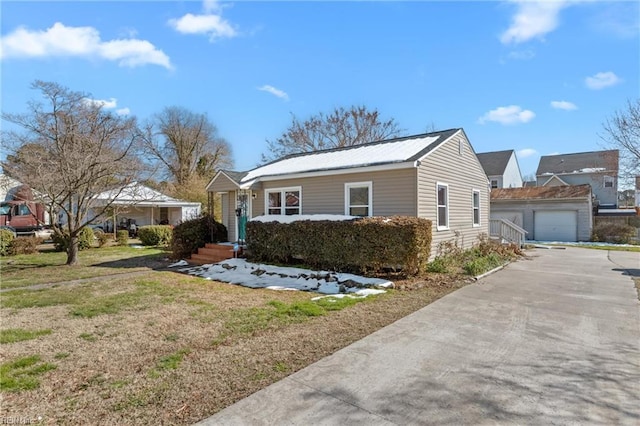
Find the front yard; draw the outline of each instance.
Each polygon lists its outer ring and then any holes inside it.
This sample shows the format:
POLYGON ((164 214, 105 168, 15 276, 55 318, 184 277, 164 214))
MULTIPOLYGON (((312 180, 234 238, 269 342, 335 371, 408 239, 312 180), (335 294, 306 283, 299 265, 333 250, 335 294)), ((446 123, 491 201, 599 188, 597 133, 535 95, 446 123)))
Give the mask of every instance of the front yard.
POLYGON ((1 317, 0 344, 1 403, 0 417, 63 424, 191 424, 416 310, 468 283, 468 279, 457 276, 433 275, 429 278, 396 282, 401 289, 360 300, 347 299, 310 301, 315 293, 250 289, 170 272, 150 270, 163 264, 165 255, 159 250, 115 248, 88 250, 80 254, 82 265, 75 267, 57 266, 65 261, 58 252, 1 259, 2 288, 11 290, 0 294, 1 317), (97 276, 104 278, 36 290, 16 288, 23 286, 97 276), (137 270, 137 275, 105 276, 137 270))

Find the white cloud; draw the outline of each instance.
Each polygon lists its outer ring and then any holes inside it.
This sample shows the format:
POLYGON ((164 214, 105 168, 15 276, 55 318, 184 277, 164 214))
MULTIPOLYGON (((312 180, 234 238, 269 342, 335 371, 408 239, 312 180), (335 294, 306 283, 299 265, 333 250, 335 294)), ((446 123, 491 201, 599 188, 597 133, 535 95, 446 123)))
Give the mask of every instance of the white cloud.
POLYGON ((609 71, 607 72, 600 72, 592 76, 585 78, 585 83, 588 88, 594 90, 598 90, 618 84, 622 81, 615 73, 609 71))
POLYGON ((578 109, 578 108, 574 103, 566 101, 551 101, 551 104, 550 102, 551 107, 555 109, 559 109, 569 111, 578 109))
POLYGON ((560 11, 564 8, 568 6, 568 1, 561 0, 547 1, 521 1, 515 0, 517 7, 516 13, 512 18, 511 24, 507 30, 500 35, 500 41, 504 44, 515 44, 525 42, 534 38, 540 38, 556 29, 558 25, 560 11))
MULTIPOLYGON (((100 107, 106 109, 115 109, 117 106, 117 98, 111 98, 108 100, 96 99, 84 98, 83 101, 86 105, 91 106, 100 107)), ((123 108, 117 109, 116 108, 115 113, 122 116, 130 114, 130 110, 127 106, 123 108)))
POLYGON ((522 123, 526 123, 530 121, 535 117, 535 112, 528 110, 523 110, 520 106, 512 105, 511 106, 499 107, 486 113, 478 119, 478 124, 483 124, 488 121, 497 122, 504 125, 508 125, 522 123))
POLYGON ((86 105, 92 105, 97 107, 101 107, 107 109, 115 108, 117 105, 117 99, 113 98, 111 98, 108 100, 93 99, 85 98, 83 100, 86 105))
POLYGON ((44 31, 30 30, 25 27, 20 27, 0 39, 0 58, 18 57, 23 58, 54 57, 77 57, 90 58, 95 57, 115 61, 122 66, 135 67, 149 64, 162 66, 169 69, 172 67, 168 56, 148 41, 130 38, 107 41, 102 41, 98 30, 92 27, 68 27, 58 21, 51 27, 44 31))
POLYGON ((510 59, 519 60, 530 60, 534 58, 535 57, 535 53, 534 51, 530 49, 526 49, 526 50, 517 51, 513 51, 509 52, 508 56, 510 59))
POLYGON ((533 156, 537 154, 538 152, 534 149, 530 148, 527 148, 519 150, 516 153, 519 158, 525 158, 533 156))
POLYGON ((177 31, 183 34, 201 34, 208 35, 210 42, 220 38, 231 38, 235 37, 239 34, 230 23, 222 17, 222 8, 216 0, 205 0, 203 3, 204 14, 195 14, 188 13, 181 17, 169 20, 168 24, 177 31))
POLYGON ((275 96, 288 101, 289 97, 287 93, 270 85, 262 85, 264 86, 258 88, 258 90, 267 92, 272 94, 275 96))

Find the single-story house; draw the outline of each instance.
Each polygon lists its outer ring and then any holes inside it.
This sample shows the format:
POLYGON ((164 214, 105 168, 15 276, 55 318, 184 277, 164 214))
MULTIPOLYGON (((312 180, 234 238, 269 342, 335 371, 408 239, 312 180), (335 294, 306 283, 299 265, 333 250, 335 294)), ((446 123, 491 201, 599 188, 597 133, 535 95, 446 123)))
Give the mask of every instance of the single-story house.
POLYGON ((137 226, 164 224, 176 225, 184 221, 197 217, 201 211, 201 203, 185 201, 170 197, 144 185, 135 182, 128 185, 104 192, 95 196, 97 206, 112 199, 113 214, 94 221, 94 223, 102 224, 105 229, 109 231, 113 230, 113 223, 120 224, 134 219, 137 226))
POLYGON ((219 171, 207 186, 207 191, 220 195, 222 206, 222 222, 227 226, 230 241, 243 240, 246 220, 263 215, 331 214, 357 216, 386 216, 399 215, 420 217, 432 220, 433 226, 432 256, 436 254, 439 243, 450 240, 456 240, 465 247, 470 247, 480 234, 488 234, 489 202, 489 187, 486 175, 463 129, 459 128, 374 142, 359 145, 291 155, 246 172, 219 171))
POLYGON ((560 241, 564 242, 589 241, 591 237, 592 225, 592 193, 590 184, 569 186, 551 186, 497 189, 491 190, 491 219, 506 219, 525 229, 528 233, 525 237, 530 240, 545 241, 560 241))
POLYGON ((541 156, 536 174, 538 186, 556 186, 589 184, 591 186, 595 202, 599 207, 612 208, 618 208, 618 186, 619 154, 618 150, 598 151, 541 156))
POLYGON ((517 188, 523 186, 523 181, 517 158, 514 150, 505 150, 503 151, 498 151, 482 153, 478 153, 477 156, 485 171, 489 179, 491 188, 517 188))

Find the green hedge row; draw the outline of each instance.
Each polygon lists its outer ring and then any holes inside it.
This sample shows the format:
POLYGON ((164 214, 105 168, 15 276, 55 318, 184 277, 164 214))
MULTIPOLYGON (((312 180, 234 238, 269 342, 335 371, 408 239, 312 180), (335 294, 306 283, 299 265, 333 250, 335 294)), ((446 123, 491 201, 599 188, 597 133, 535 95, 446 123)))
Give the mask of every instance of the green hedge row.
POLYGON ((424 270, 428 262, 431 247, 432 229, 431 221, 419 218, 398 216, 387 218, 377 217, 360 219, 349 221, 298 221, 288 224, 273 222, 266 223, 250 221, 247 225, 246 238, 249 258, 254 261, 288 263, 297 258, 310 267, 356 273, 375 273, 387 268, 399 269, 408 274, 415 274, 424 270))
POLYGON ((197 251, 198 248, 202 247, 207 243, 214 243, 228 240, 226 227, 209 216, 202 216, 202 217, 186 221, 176 226, 173 230, 172 250, 174 258, 179 259, 186 258, 197 251))

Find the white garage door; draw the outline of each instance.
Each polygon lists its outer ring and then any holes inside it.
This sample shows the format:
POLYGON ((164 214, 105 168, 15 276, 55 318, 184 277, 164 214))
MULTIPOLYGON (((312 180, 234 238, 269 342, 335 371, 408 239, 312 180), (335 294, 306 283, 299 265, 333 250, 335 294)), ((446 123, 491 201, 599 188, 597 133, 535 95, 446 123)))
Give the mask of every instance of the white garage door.
POLYGON ((553 241, 572 242, 577 241, 577 211, 536 211, 534 214, 534 239, 540 241, 553 241))

